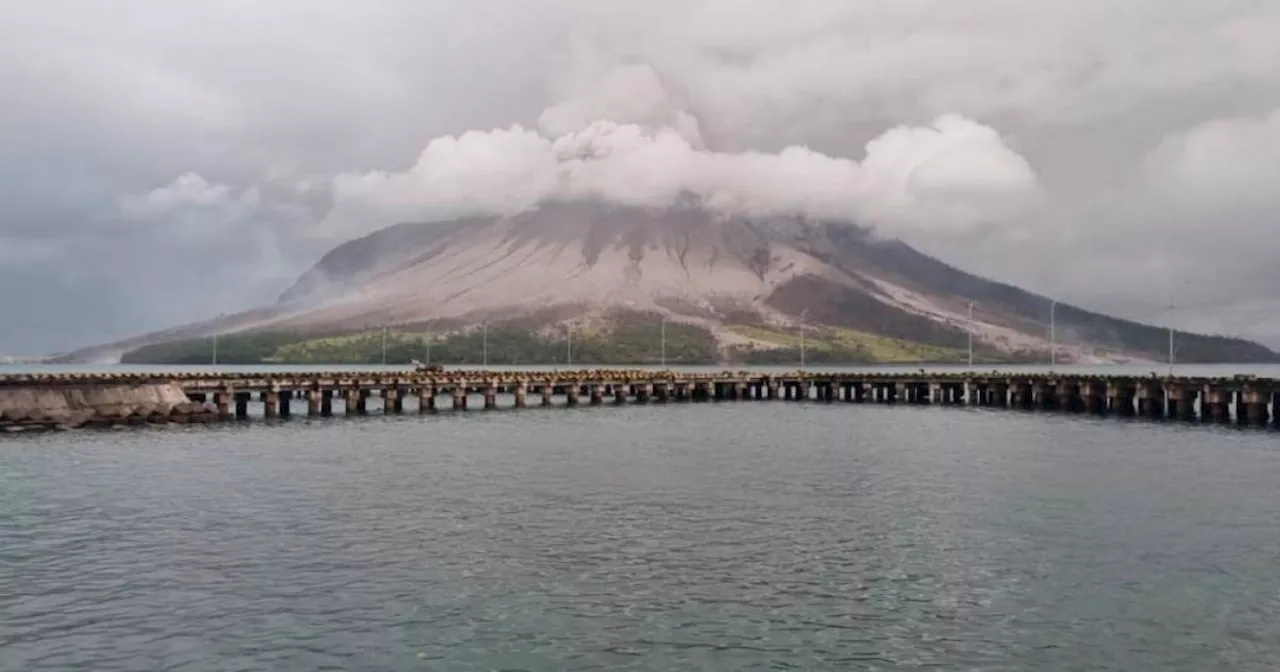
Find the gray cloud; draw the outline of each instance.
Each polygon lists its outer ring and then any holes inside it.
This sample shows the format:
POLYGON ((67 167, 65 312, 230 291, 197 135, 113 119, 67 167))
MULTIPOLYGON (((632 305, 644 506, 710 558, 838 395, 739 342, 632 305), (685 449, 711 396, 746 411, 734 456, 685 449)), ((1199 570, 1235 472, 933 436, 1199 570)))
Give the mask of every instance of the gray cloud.
MULTIPOLYGON (((894 129, 925 129, 945 114, 994 130, 1008 155, 1024 158, 1040 200, 1014 217, 991 217, 991 226, 922 227, 942 217, 932 210, 877 210, 876 190, 833 202, 967 269, 1126 315, 1280 341, 1280 311, 1269 290, 1280 282, 1275 238, 1280 154, 1280 5, 1242 0, 1022 1, 1016 0, 871 2, 836 0, 736 2, 728 0, 380 2, 362 6, 336 1, 49 0, 6 7, 0 20, 0 201, 7 205, 0 215, 0 352, 58 350, 252 305, 272 297, 339 237, 397 215, 475 207, 474 202, 447 200, 420 170, 435 138, 493 140, 518 123, 544 169, 548 145, 594 128, 616 152, 620 128, 671 129, 676 163, 697 156, 773 158, 787 146, 806 146, 821 165, 866 168, 869 143, 894 129), (1181 309, 1161 315, 1171 293, 1181 309)), ((682 176, 717 194, 744 179, 740 171, 715 167, 682 176)), ((551 154, 552 192, 564 188, 563 162, 551 154)), ((601 171, 577 172, 570 182, 598 189, 601 171)), ((824 207, 820 188, 801 205, 824 207)), ((967 161, 954 164, 951 176, 969 175, 967 161)), ((636 164, 614 174, 631 182, 636 164)))

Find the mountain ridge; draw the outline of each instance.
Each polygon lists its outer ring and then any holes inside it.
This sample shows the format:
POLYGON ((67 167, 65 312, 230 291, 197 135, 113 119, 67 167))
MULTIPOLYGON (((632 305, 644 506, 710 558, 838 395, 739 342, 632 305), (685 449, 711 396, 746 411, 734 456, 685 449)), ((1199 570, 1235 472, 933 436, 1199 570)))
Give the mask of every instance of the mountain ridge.
MULTIPOLYGON (((329 332, 354 331, 374 325, 448 324, 460 328, 485 322, 523 320, 535 329, 590 328, 619 310, 706 328, 726 347, 774 348, 779 344, 751 339, 733 326, 749 324, 779 330, 829 326, 951 349, 965 347, 971 334, 978 346, 1028 360, 1047 361, 1049 299, 1008 284, 982 278, 852 224, 785 216, 751 217, 718 215, 690 204, 654 209, 590 202, 554 202, 514 216, 465 217, 445 222, 396 224, 336 246, 286 290, 275 304, 184 332, 277 330, 329 332)), ((1058 303, 1058 361, 1096 362, 1163 359, 1168 330, 1058 303)), ((1178 332, 1179 361, 1280 361, 1280 354, 1245 339, 1178 332)))

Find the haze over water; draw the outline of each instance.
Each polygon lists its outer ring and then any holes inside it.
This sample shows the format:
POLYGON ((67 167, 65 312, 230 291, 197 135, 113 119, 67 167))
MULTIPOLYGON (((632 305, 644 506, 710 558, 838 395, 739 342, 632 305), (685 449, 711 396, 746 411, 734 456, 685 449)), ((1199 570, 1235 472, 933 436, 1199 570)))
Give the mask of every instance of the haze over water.
POLYGON ((489 412, 25 436, 0 444, 0 670, 585 670, 806 669, 1273 670, 1280 661, 1279 534, 1280 443, 1272 432, 986 410, 776 403, 724 403, 489 412))

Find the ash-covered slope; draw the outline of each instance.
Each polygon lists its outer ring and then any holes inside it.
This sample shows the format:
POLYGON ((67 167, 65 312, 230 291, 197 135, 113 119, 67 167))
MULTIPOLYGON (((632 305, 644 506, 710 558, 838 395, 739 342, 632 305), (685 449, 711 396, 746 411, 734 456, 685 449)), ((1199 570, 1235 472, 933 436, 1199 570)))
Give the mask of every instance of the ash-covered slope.
MULTIPOLYGON (((734 324, 820 324, 846 327, 932 344, 963 347, 971 329, 981 344, 1011 352, 1047 349, 1049 299, 960 271, 896 241, 884 241, 852 225, 784 217, 762 218, 722 217, 693 206, 654 210, 589 203, 552 203, 512 218, 487 217, 428 224, 400 224, 337 247, 280 298, 290 306, 304 306, 272 322, 277 327, 331 329, 444 320, 456 324, 546 315, 548 320, 588 321, 615 309, 654 312, 716 328, 734 324), (972 324, 966 315, 971 300, 976 313, 972 324)), ((1167 331, 1059 304, 1057 332, 1066 358, 1163 357, 1167 331)), ((1179 361, 1275 361, 1278 355, 1257 344, 1239 339, 1183 334, 1179 337, 1179 361)))
MULTIPOLYGON (((78 361, 108 356, 144 345, 238 331, 340 332, 377 326, 435 325, 446 330, 486 322, 513 322, 532 329, 556 329, 568 321, 580 328, 606 322, 620 311, 647 313, 710 329, 724 344, 778 347, 776 343, 754 342, 747 326, 793 329, 801 324, 841 327, 927 344, 964 348, 971 332, 979 346, 1045 362, 1049 343, 1049 299, 955 269, 898 241, 882 240, 853 225, 791 217, 753 218, 720 216, 692 205, 656 210, 591 203, 553 203, 514 217, 476 217, 441 223, 396 225, 336 247, 272 305, 242 314, 73 353, 69 358, 78 361)), ((1128 359, 1163 360, 1167 353, 1168 331, 1061 304, 1057 305, 1059 361, 1100 362, 1128 359)), ((1261 345, 1241 339, 1178 333, 1179 362, 1274 362, 1280 356, 1261 345)))

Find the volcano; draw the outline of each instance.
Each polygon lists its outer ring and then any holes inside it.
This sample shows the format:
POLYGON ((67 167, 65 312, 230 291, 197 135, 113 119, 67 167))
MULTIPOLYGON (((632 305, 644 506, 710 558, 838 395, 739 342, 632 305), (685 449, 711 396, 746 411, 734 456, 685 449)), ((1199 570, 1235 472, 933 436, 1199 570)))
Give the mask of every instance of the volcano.
MULTIPOLYGON (((338 332, 380 325, 464 329, 481 323, 519 322, 534 330, 601 324, 624 312, 704 327, 726 346, 777 347, 776 343, 754 341, 753 333, 811 327, 839 328, 943 348, 965 348, 971 334, 980 348, 1047 361, 1050 299, 959 270, 895 240, 886 240, 854 224, 789 216, 753 217, 719 215, 691 203, 662 209, 577 202, 548 204, 515 216, 468 217, 445 222, 398 224, 336 247, 270 306, 222 320, 133 339, 126 347, 172 339, 247 330, 338 332)), ((1056 330, 1060 361, 1093 362, 1164 359, 1168 340, 1167 330, 1058 304, 1056 330)), ((1178 361, 1276 361, 1280 356, 1259 344, 1240 339, 1180 333, 1178 361)))

